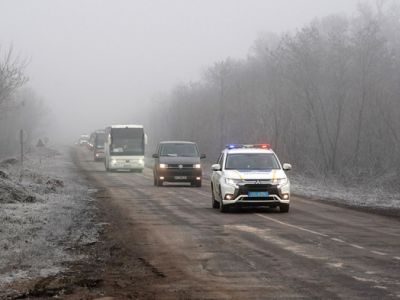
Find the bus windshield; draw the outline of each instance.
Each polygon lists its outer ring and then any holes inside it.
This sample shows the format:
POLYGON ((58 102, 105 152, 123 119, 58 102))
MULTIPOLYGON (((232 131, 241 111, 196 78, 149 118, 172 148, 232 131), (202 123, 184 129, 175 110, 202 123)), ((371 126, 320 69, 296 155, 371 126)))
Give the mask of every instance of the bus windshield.
POLYGON ((110 150, 111 155, 123 156, 132 155, 144 155, 144 133, 143 128, 111 128, 111 138, 112 142, 110 150))

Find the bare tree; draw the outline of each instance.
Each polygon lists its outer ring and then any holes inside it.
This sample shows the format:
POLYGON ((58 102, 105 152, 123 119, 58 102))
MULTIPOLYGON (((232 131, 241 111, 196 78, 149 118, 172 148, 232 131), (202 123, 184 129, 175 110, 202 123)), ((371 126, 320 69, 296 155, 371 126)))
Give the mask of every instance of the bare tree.
POLYGON ((26 83, 28 79, 24 72, 25 68, 27 64, 26 61, 22 61, 18 56, 14 57, 13 53, 13 49, 11 46, 7 51, 3 51, 0 45, 0 108, 3 109, 6 102, 12 99, 11 98, 12 93, 14 92, 25 83, 26 83))
POLYGON ((207 153, 217 153, 228 142, 271 142, 280 155, 296 164, 300 170, 315 175, 326 174, 340 177, 362 175, 367 179, 372 173, 387 172, 397 164, 400 173, 400 23, 400 6, 396 9, 379 0, 376 8, 360 5, 358 14, 352 17, 332 16, 317 20, 295 32, 279 36, 267 34, 257 39, 247 58, 239 61, 228 59, 211 66, 203 78, 197 82, 184 85, 171 94, 168 99, 170 125, 181 138, 196 139, 207 153))

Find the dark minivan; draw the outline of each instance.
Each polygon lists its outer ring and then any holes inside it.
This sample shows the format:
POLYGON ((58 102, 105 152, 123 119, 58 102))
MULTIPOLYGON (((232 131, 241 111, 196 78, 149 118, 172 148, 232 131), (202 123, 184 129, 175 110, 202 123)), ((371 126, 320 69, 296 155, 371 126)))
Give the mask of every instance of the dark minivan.
POLYGON ((159 143, 156 153, 152 155, 155 160, 153 171, 154 179, 154 185, 162 186, 164 182, 189 182, 193 186, 201 187, 202 181, 202 167, 200 161, 200 159, 207 157, 204 154, 200 155, 197 144, 193 142, 183 141, 164 141, 159 143))

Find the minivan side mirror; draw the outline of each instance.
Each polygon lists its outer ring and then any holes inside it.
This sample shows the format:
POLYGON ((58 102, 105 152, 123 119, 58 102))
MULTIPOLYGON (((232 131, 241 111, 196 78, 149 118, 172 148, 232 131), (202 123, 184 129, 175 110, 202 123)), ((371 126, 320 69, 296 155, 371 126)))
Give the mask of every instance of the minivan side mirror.
POLYGON ((221 171, 221 169, 222 169, 220 164, 213 164, 211 167, 212 171, 221 171))
POLYGON ((154 158, 159 158, 159 155, 156 153, 151 156, 154 158))
POLYGON ((288 163, 284 163, 283 166, 283 170, 288 171, 292 169, 292 165, 288 163))
POLYGON ((202 159, 206 158, 206 155, 205 154, 201 154, 200 159, 202 159))

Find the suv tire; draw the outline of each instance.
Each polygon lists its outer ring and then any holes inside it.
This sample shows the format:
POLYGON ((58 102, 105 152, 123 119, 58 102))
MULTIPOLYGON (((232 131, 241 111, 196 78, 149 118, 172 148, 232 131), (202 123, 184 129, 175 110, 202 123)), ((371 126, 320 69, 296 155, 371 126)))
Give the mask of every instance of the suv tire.
POLYGON ((212 186, 211 185, 212 200, 212 207, 213 209, 217 209, 221 206, 220 205, 218 201, 216 201, 214 194, 214 190, 212 186))
POLYGON ((223 204, 221 189, 220 191, 221 199, 219 203, 219 209, 221 213, 224 213, 228 212, 229 208, 228 206, 223 204))
POLYGON ((280 212, 283 213, 288 213, 289 211, 289 204, 283 203, 279 205, 280 212))

